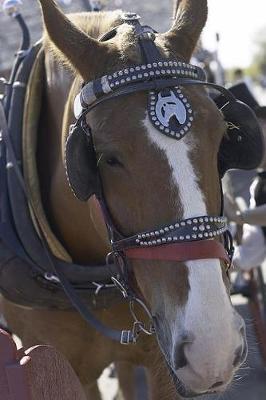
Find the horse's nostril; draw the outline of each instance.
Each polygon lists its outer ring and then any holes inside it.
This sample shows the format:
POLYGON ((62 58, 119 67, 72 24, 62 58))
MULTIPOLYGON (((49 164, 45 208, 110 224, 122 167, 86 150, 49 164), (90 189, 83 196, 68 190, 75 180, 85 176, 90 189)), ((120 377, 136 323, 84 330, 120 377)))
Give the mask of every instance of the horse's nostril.
POLYGON ((181 337, 180 342, 176 344, 175 348, 174 359, 174 366, 175 370, 181 369, 182 368, 186 366, 188 362, 185 354, 185 346, 193 342, 193 339, 191 335, 187 334, 186 334, 181 337))
POLYGON ((177 344, 175 351, 174 364, 175 370, 181 369, 187 365, 187 360, 185 355, 184 348, 186 344, 187 343, 182 343, 178 345, 177 344))
POLYGON ((209 390, 212 389, 218 388, 219 387, 223 385, 224 383, 222 381, 218 381, 220 382, 217 382, 210 387, 209 390))
POLYGON ((235 358, 233 363, 233 367, 237 367, 241 363, 243 359, 243 355, 245 350, 245 346, 241 346, 243 345, 239 346, 235 352, 235 358))

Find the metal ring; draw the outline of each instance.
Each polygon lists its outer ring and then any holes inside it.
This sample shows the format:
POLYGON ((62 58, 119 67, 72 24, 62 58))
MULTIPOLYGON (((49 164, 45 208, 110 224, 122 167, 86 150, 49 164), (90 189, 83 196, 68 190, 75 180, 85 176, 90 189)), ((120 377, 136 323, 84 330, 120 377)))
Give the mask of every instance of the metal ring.
POLYGON ((149 329, 146 328, 144 323, 139 320, 136 315, 134 308, 134 304, 135 302, 140 305, 147 315, 152 322, 152 316, 148 308, 143 301, 138 298, 134 297, 129 303, 130 311, 135 322, 136 323, 140 324, 139 325, 140 330, 144 332, 145 334, 150 335, 154 334, 154 328, 151 322, 150 325, 149 329))

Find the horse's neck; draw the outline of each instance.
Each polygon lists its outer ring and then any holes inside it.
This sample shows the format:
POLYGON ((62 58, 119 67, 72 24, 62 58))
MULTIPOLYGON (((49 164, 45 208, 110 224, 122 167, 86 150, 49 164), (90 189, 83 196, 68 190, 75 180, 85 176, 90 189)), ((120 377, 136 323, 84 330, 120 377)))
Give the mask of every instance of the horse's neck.
POLYGON ((99 220, 99 215, 94 213, 94 207, 88 203, 81 202, 76 199, 70 189, 67 180, 64 166, 63 153, 64 142, 69 124, 73 122, 72 101, 75 92, 79 86, 78 80, 73 81, 73 76, 63 67, 58 65, 51 55, 46 54, 45 64, 46 76, 46 83, 45 94, 42 108, 40 126, 40 133, 38 147, 38 166, 43 204, 53 230, 66 249, 74 259, 75 261, 83 263, 102 261, 108 249, 104 228, 99 220), (95 227, 95 219, 96 220, 97 230, 95 227), (73 95, 68 95, 70 91, 73 95))

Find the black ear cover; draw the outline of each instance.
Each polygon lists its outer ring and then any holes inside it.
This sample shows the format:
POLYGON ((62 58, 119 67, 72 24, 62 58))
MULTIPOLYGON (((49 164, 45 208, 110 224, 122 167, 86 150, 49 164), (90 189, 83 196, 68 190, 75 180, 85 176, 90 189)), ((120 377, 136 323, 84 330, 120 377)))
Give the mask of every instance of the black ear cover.
POLYGON ((264 153, 264 143, 262 131, 259 123, 255 114, 250 107, 240 101, 235 99, 226 102, 224 106, 221 107, 220 101, 215 101, 221 110, 228 125, 227 133, 224 136, 221 143, 218 156, 218 167, 220 175, 223 176, 226 171, 230 169, 241 169, 248 170, 257 168, 261 163, 264 153))
POLYGON ((91 136, 86 134, 80 124, 76 124, 70 126, 70 133, 65 145, 65 164, 69 185, 77 198, 82 201, 86 201, 94 194, 98 192, 99 182, 96 158, 91 136))

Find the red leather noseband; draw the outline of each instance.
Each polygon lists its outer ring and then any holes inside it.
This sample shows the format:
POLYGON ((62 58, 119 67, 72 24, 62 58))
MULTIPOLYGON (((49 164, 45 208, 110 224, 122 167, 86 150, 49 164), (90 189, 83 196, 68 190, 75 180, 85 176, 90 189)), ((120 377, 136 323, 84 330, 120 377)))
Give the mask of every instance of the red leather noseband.
POLYGON ((182 262, 191 260, 208 259, 219 259, 225 262, 230 266, 230 260, 228 254, 225 249, 223 245, 219 242, 215 240, 202 240, 204 241, 199 241, 183 243, 176 243, 168 244, 146 248, 141 247, 137 248, 131 248, 124 250, 126 257, 130 259, 152 260, 163 261, 175 261, 182 262))

